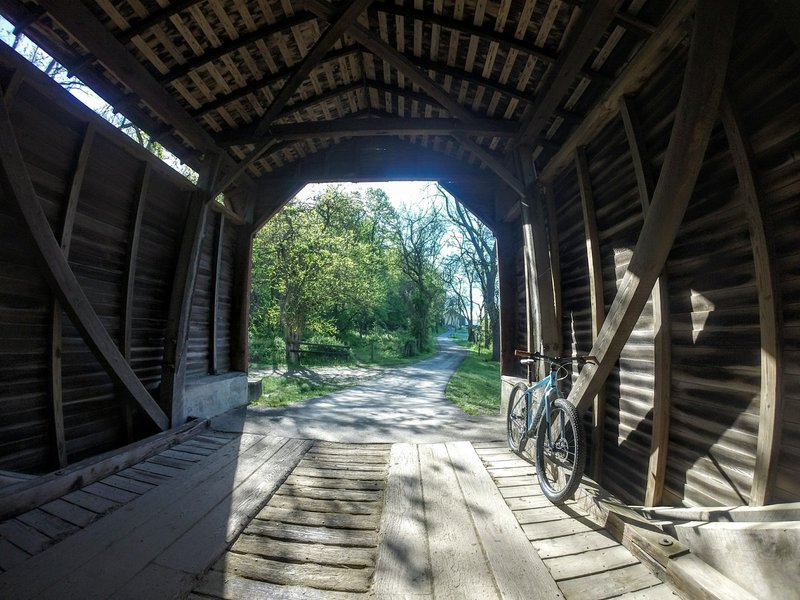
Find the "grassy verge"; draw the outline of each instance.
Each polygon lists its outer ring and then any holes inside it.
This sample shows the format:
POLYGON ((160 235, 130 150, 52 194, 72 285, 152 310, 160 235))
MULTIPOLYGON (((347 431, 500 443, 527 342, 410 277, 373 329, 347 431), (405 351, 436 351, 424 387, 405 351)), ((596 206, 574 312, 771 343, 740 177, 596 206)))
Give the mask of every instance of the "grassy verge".
POLYGON ((482 350, 483 354, 479 355, 476 348, 467 345, 469 353, 449 382, 446 393, 448 399, 470 415, 495 415, 499 413, 500 399, 500 370, 499 363, 488 360, 486 349, 482 350))
POLYGON ((316 397, 335 392, 359 383, 360 378, 344 379, 339 379, 335 382, 328 382, 323 380, 318 382, 309 380, 303 376, 290 374, 285 376, 265 377, 262 381, 262 396, 251 404, 258 406, 277 407, 289 405, 309 398, 316 397))

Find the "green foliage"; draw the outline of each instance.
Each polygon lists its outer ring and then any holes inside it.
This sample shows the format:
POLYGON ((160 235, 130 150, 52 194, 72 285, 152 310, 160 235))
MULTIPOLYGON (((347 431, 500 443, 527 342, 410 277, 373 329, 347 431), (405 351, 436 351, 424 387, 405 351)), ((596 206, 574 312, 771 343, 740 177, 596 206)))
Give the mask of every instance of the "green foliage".
MULTIPOLYGON (((499 363, 491 360, 485 350, 483 355, 478 354, 478 348, 468 345, 469 353, 449 382, 446 393, 448 399, 470 415, 495 415, 499 413, 500 399, 500 370, 499 363)), ((462 344, 465 335, 461 335, 457 337, 462 344)))
POLYGON ((443 234, 442 223, 438 215, 423 228, 424 215, 398 215, 382 190, 370 189, 364 194, 347 194, 339 187, 331 186, 307 202, 293 202, 267 223, 254 239, 250 327, 252 360, 258 364, 276 363, 276 338, 282 339, 286 348, 295 348, 301 340, 343 344, 351 331, 358 332, 359 342, 350 345, 363 347, 362 340, 381 342, 374 332, 391 332, 394 345, 399 337, 411 337, 413 345, 402 339, 400 350, 378 352, 380 356, 418 355, 434 348, 428 341, 434 325, 443 313, 443 286, 435 263, 443 234), (422 230, 426 234, 425 244, 420 244, 422 230))

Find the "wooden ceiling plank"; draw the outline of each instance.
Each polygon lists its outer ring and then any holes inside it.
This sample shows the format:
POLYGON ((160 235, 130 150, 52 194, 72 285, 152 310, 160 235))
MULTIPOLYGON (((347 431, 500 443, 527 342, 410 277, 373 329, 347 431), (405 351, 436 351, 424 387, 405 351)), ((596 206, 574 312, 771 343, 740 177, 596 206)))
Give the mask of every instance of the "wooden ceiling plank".
POLYGON ((0 174, 7 183, 7 188, 36 251, 46 279, 50 284, 56 297, 95 356, 116 383, 137 402, 160 429, 164 430, 169 427, 169 419, 150 395, 124 358, 94 310, 70 266, 51 228, 39 201, 18 144, 12 122, 4 103, 0 101, 0 137, 4 142, 0 147, 0 174))
POLYGON ((158 81, 171 81, 183 76, 192 71, 221 58, 239 49, 256 43, 257 41, 267 39, 276 35, 284 33, 296 25, 304 24, 317 18, 306 13, 301 13, 288 19, 275 24, 266 26, 223 44, 192 59, 164 74, 158 81))
POLYGON ((591 353, 598 357, 598 365, 586 364, 570 393, 569 399, 582 413, 603 386, 631 333, 666 262, 697 181, 717 114, 728 64, 738 0, 705 0, 697 5, 687 67, 672 129, 663 164, 645 221, 628 267, 591 353))
POLYGON ((139 36, 156 26, 168 20, 171 16, 188 9, 201 2, 203 0, 181 0, 176 2, 172 2, 164 8, 151 14, 137 22, 133 23, 128 30, 125 31, 122 37, 123 41, 128 41, 134 37, 139 36))
POLYGON ((532 145, 534 137, 538 136, 572 84, 580 73, 598 41, 608 28, 624 0, 592 0, 585 5, 575 27, 576 31, 573 37, 552 66, 539 87, 544 92, 536 101, 526 124, 522 129, 517 142, 532 145))

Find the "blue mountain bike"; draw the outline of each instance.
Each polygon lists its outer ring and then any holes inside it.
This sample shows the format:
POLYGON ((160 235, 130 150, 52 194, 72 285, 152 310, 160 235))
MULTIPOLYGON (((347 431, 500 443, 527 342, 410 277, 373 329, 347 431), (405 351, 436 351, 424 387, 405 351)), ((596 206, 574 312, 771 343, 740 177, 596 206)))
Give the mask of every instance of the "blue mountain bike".
POLYGON ((550 366, 549 375, 539 381, 528 385, 521 383, 515 385, 509 399, 507 417, 507 435, 509 447, 518 454, 525 455, 528 442, 532 440, 534 449, 533 458, 539 483, 543 493, 553 503, 557 504, 572 496, 580 483, 585 468, 586 444, 583 426, 574 405, 566 399, 559 387, 558 382, 570 375, 567 366, 574 362, 581 364, 597 361, 594 356, 551 357, 539 353, 516 350, 514 355, 522 357, 521 364, 531 365, 542 359, 550 366))

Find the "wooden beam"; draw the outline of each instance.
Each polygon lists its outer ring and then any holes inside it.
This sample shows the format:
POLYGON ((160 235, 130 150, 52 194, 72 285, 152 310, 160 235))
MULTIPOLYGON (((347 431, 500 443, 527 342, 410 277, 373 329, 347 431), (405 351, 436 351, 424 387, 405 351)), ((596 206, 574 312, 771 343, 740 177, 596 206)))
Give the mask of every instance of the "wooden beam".
MULTIPOLYGON (((666 274, 662 271, 655 283, 652 292, 654 348, 654 374, 652 427, 650 453, 645 494, 645 506, 657 506, 662 500, 666 471, 666 464, 669 442, 671 391, 671 348, 672 342, 668 284, 666 274)), ((651 174, 644 137, 631 99, 627 95, 620 98, 620 112, 630 149, 638 191, 644 217, 646 218, 655 185, 651 174)))
POLYGON ((123 33, 122 38, 126 42, 131 40, 133 37, 140 36, 159 24, 165 21, 170 17, 190 8, 203 0, 176 0, 167 6, 148 15, 131 24, 130 28, 123 33))
POLYGON ((617 117, 619 100, 623 95, 635 93, 658 71, 674 49, 685 39, 688 23, 696 5, 696 0, 678 0, 659 26, 656 33, 646 41, 617 80, 595 105, 580 125, 572 133, 541 171, 540 178, 545 182, 552 182, 559 173, 573 164, 573 158, 577 147, 588 144, 610 121, 617 117))
POLYGON ((778 25, 783 27, 796 46, 800 49, 800 5, 794 0, 765 0, 765 3, 773 14, 778 25))
POLYGON ((93 353, 117 384, 137 401, 154 422, 162 429, 166 429, 170 422, 130 368, 95 312, 70 267, 39 202, 19 147, 11 120, 4 103, 0 103, 0 137, 4 142, 0 147, 0 160, 3 175, 10 195, 17 207, 26 232, 31 238, 46 279, 50 284, 58 300, 93 353))
MULTIPOLYGON (((442 105, 453 116, 467 124, 476 119, 475 115, 467 108, 458 103, 447 91, 429 77, 415 65, 413 61, 382 40, 360 24, 356 23, 347 30, 350 36, 382 60, 403 74, 442 105)), ((520 195, 524 195, 524 186, 511 171, 504 166, 502 161, 465 135, 455 135, 455 139, 467 150, 479 159, 520 195)), ((318 0, 304 0, 307 9, 321 18, 331 20, 331 8, 318 0)))
POLYGON ((201 255, 202 241, 205 232, 210 200, 208 195, 200 192, 191 194, 180 248, 176 263, 175 274, 173 278, 164 347, 160 403, 170 416, 173 427, 180 424, 175 422, 182 411, 186 364, 186 348, 190 325, 190 316, 198 267, 201 255))
POLYGON ((152 168, 150 162, 145 162, 143 171, 139 186, 139 191, 132 207, 132 218, 130 228, 130 236, 128 241, 127 264, 123 281, 123 294, 121 318, 121 351, 126 360, 130 363, 131 357, 132 335, 132 320, 134 301, 135 279, 141 233, 141 226, 150 186, 152 168))
POLYGON ((231 366, 233 370, 247 373, 249 369, 249 347, 248 342, 251 277, 252 247, 254 231, 250 224, 246 223, 238 228, 236 235, 236 245, 234 259, 232 310, 231 320, 232 326, 232 336, 231 343, 232 347, 231 366))
POLYGON ((783 406, 782 389, 782 374, 783 340, 781 323, 780 292, 777 282, 776 265, 769 222, 762 199, 762 194, 758 180, 754 153, 744 130, 742 120, 728 92, 724 93, 721 101, 720 116, 726 135, 739 182, 739 193, 748 225, 753 252, 754 268, 759 305, 761 381, 758 436, 755 465, 749 503, 758 506, 769 503, 773 490, 780 448, 783 406))
POLYGON ((3 488, 0 492, 0 522, 21 514, 129 467, 190 438, 209 426, 207 420, 196 420, 174 429, 160 433, 126 446, 83 460, 68 467, 39 477, 3 488))
POLYGON ((530 350, 537 350, 551 355, 560 353, 561 340, 560 325, 556 318, 551 259, 549 250, 550 246, 548 238, 543 196, 540 189, 531 150, 527 147, 519 147, 514 151, 521 176, 526 185, 527 193, 522 202, 522 216, 523 238, 525 250, 527 286, 529 295, 534 312, 529 317, 535 324, 534 328, 538 330, 538 339, 529 341, 530 350))
POLYGON ((14 70, 7 83, 3 88, 2 99, 5 103, 7 107, 11 107, 12 102, 23 82, 24 76, 20 70, 14 70))
POLYGON ((289 102, 302 83, 306 80, 313 69, 319 66, 321 60, 331 47, 335 44, 348 28, 354 24, 359 16, 373 0, 354 0, 340 13, 334 17, 330 16, 326 19, 329 23, 329 27, 325 30, 312 48, 282 87, 267 110, 261 117, 255 129, 255 136, 262 139, 257 143, 255 149, 244 159, 240 162, 235 171, 236 177, 226 179, 226 187, 221 187, 220 192, 224 190, 275 143, 274 137, 269 134, 270 126, 289 102))
POLYGON ((599 365, 586 364, 570 394, 570 400, 582 411, 603 386, 608 375, 619 356, 638 318, 667 259, 698 177, 717 112, 727 67, 736 13, 736 0, 706 0, 698 4, 684 81, 664 162, 651 204, 627 271, 624 275, 597 341, 591 353, 599 358, 599 365))
POLYGON ((212 374, 217 374, 219 369, 218 360, 218 349, 219 303, 219 292, 223 250, 224 246, 225 224, 225 217, 221 214, 217 220, 217 225, 215 229, 215 234, 212 259, 211 281, 212 285, 210 310, 209 353, 209 372, 212 374))
MULTIPOLYGON (((588 162, 585 147, 578 147, 575 157, 576 175, 578 180, 584 227, 585 243, 588 267, 591 314, 592 344, 596 342, 605 317, 602 270, 599 239, 588 162)), ((592 419, 593 431, 592 461, 593 477, 598 483, 602 483, 602 468, 606 404, 606 396, 605 389, 601 389, 594 398, 592 419)))
POLYGON ((514 353, 517 342, 517 307, 518 293, 516 269, 517 265, 517 253, 521 247, 520 230, 515 224, 498 223, 496 232, 498 261, 498 270, 500 309, 501 355, 501 375, 514 375, 518 370, 518 363, 514 353))
MULTIPOLYGON (((121 322, 120 351, 127 362, 131 365, 132 330, 136 267, 138 258, 142 219, 146 205, 152 171, 151 161, 145 161, 142 175, 139 185, 139 192, 133 202, 132 211, 133 216, 129 230, 129 234, 127 254, 127 263, 123 278, 123 294, 120 318, 121 322)), ((133 407, 130 402, 125 401, 125 422, 129 442, 133 441, 134 436, 133 407)))
MULTIPOLYGON (((63 352, 63 318, 62 307, 54 297, 51 313, 50 334, 50 392, 53 420, 54 443, 56 459, 60 468, 66 466, 68 460, 66 449, 63 408, 62 356, 63 352)), ((95 133, 95 126, 90 123, 86 127, 76 161, 67 198, 61 227, 60 244, 65 259, 68 257, 78 202, 95 133)))
MULTIPOLYGON (((278 139, 299 139, 331 137, 442 135, 468 135, 498 137, 513 137, 518 130, 518 123, 504 119, 477 119, 467 124, 455 119, 396 117, 369 118, 349 117, 325 121, 316 121, 282 125, 273 125, 270 129, 270 135, 278 139)), ((238 144, 254 143, 255 140, 237 139, 238 144)))
POLYGON ((529 116, 518 137, 518 142, 532 145, 572 85, 602 36, 608 29, 624 0, 590 0, 581 9, 581 13, 573 29, 573 34, 566 49, 562 51, 554 65, 553 64, 540 85, 544 92, 536 100, 529 116))
POLYGON ((563 351, 562 314, 561 275, 558 226, 554 195, 551 186, 543 186, 543 192, 546 205, 550 258, 551 267, 556 329, 554 339, 556 346, 554 350, 556 355, 560 355, 563 351))

